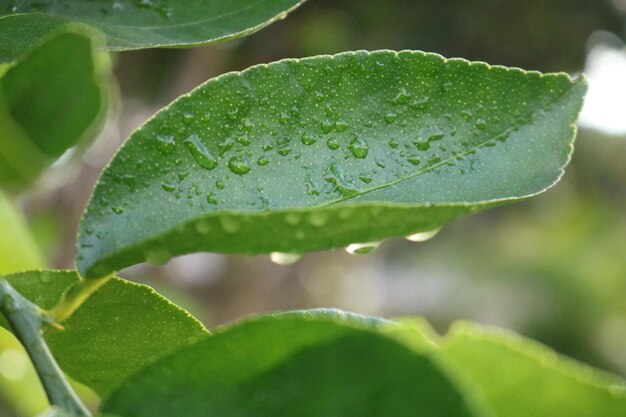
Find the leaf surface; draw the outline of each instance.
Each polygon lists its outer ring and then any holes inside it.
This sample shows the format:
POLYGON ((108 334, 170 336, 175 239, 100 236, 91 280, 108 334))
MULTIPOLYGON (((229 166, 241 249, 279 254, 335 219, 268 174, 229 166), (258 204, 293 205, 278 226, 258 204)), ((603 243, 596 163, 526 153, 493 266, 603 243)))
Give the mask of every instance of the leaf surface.
POLYGON ((380 51, 348 53, 277 62, 214 78, 161 111, 131 136, 102 175, 81 224, 77 260, 82 275, 96 278, 142 261, 162 263, 174 255, 200 251, 254 254, 274 252, 302 253, 435 229, 456 218, 488 207, 519 200, 546 190, 559 179, 572 151, 574 126, 586 88, 585 80, 572 81, 567 75, 526 72, 419 52, 380 51))
MULTIPOLYGON (((52 352, 64 371, 76 380, 89 386, 101 394, 105 394, 131 375, 153 362, 184 346, 191 344, 207 336, 204 327, 185 311, 171 303, 148 287, 136 284, 117 278, 113 278, 92 295, 70 318, 63 322, 64 331, 49 327, 45 329, 44 336, 52 352)), ((40 271, 10 275, 5 278, 24 296, 45 309, 54 307, 68 288, 79 280, 75 271, 40 271)), ((2 326, 7 326, 2 319, 2 326)))
POLYGON ((397 326, 391 322, 329 311, 311 311, 274 315, 252 320, 219 331, 211 337, 147 368, 126 382, 103 403, 102 411, 123 416, 150 417, 183 415, 189 417, 230 416, 284 417, 377 416, 481 416, 470 408, 457 388, 428 356, 414 351, 384 334, 397 326))
POLYGON ((162 0, 77 1, 71 0, 27 0, 15 4, 11 0, 0 7, 0 38, 4 39, 0 46, 0 62, 12 60, 41 37, 69 22, 82 23, 93 27, 105 33, 108 50, 128 50, 155 47, 176 47, 218 43, 243 37, 257 31, 275 21, 285 17, 287 13, 300 5, 304 0, 162 0))
POLYGON ((460 323, 454 327, 443 343, 443 356, 462 372, 479 385, 488 402, 498 417, 550 416, 555 417, 613 417, 623 416, 626 408, 626 382, 616 377, 610 376, 557 354, 539 343, 530 341, 510 332, 488 330, 469 323, 460 323))
POLYGON ((42 170, 69 149, 82 141, 93 137, 106 109, 106 91, 110 67, 105 54, 95 52, 91 35, 82 30, 73 29, 65 32, 60 32, 45 40, 7 69, 0 81, 0 186, 13 191, 23 188, 39 176, 42 170))

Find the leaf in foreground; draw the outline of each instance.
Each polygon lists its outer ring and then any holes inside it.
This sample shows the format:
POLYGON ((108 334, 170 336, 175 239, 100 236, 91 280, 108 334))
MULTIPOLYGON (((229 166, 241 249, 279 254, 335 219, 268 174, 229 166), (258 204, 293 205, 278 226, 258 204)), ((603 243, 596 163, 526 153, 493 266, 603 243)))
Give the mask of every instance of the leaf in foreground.
POLYGON ((159 0, 149 1, 123 0, 102 2, 66 0, 23 0, 16 5, 13 1, 0 6, 0 50, 0 62, 10 61, 43 36, 70 22, 87 24, 103 32, 107 38, 107 47, 111 50, 128 50, 155 47, 175 47, 217 43, 239 38, 255 32, 275 21, 285 17, 287 13, 299 6, 305 0, 206 0, 202 1, 186 0, 159 0))
POLYGON ((14 191, 24 188, 37 178, 43 169, 59 157, 68 149, 94 136, 106 110, 106 93, 110 68, 107 56, 101 53, 94 52, 94 42, 89 34, 82 30, 74 30, 57 33, 34 48, 12 65, 0 79, 0 182, 0 186, 14 191))
POLYGON ((168 106, 135 132, 104 171, 81 224, 77 260, 82 275, 95 278, 145 260, 159 264, 172 256, 197 251, 255 254, 274 252, 301 253, 432 230, 454 219, 485 208, 516 201, 543 191, 558 181, 571 154, 576 120, 587 85, 583 78, 573 82, 566 74, 539 74, 417 52, 382 51, 349 53, 275 62, 213 79, 168 106))
POLYGON ((105 401, 102 408, 106 412, 123 416, 146 417, 175 416, 198 417, 222 416, 237 417, 251 416, 264 417, 391 416, 480 416, 467 403, 457 388, 427 355, 419 353, 383 334, 397 325, 380 320, 327 312, 301 312, 270 316, 253 320, 222 330, 205 340, 151 366, 128 380, 105 401))
MULTIPOLYGON (((70 318, 63 322, 64 331, 47 327, 44 332, 45 339, 62 369, 74 379, 92 388, 100 394, 106 394, 126 378, 149 364, 183 347, 206 337, 207 333, 203 326, 185 311, 171 303, 148 287, 113 278, 89 298, 70 318)), ((75 271, 38 271, 10 275, 6 278, 12 286, 28 299, 45 309, 54 307, 67 289, 79 280, 75 271)))

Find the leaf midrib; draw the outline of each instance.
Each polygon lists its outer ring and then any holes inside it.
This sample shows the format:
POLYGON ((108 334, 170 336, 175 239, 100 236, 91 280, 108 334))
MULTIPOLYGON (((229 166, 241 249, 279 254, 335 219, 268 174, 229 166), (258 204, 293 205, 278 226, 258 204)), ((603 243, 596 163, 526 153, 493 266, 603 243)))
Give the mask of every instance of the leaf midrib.
POLYGON ((515 124, 486 139, 485 141, 462 152, 457 153, 437 163, 416 171, 408 176, 375 186, 353 195, 340 198, 336 200, 316 206, 315 208, 322 208, 338 204, 385 188, 397 186, 397 184, 407 181, 434 170, 454 160, 463 160, 466 156, 475 152, 490 143, 497 145, 496 139, 504 134, 508 134, 529 124, 537 117, 552 107, 566 96, 572 92, 577 84, 574 84, 573 86, 560 95, 543 107, 532 113, 529 117, 518 124, 515 124))

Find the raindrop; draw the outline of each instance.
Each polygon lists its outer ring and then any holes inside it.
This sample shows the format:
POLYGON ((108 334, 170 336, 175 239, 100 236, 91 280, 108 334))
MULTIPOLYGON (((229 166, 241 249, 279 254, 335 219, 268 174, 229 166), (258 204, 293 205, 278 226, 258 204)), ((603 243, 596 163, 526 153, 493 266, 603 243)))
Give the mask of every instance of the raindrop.
POLYGON ((406 239, 412 242, 416 242, 417 243, 426 241, 434 237, 441 229, 442 228, 438 228, 430 231, 416 233, 405 237, 405 239, 406 239))
POLYGON ((165 155, 168 155, 173 153, 175 149, 175 144, 174 137, 169 135, 157 135, 155 145, 159 152, 165 155))
POLYGON ((236 138, 236 141, 241 144, 241 145, 246 146, 250 145, 251 141, 246 137, 244 136, 240 136, 236 138))
POLYGON ((372 182, 372 176, 369 174, 361 174, 359 177, 360 180, 365 183, 368 184, 372 182))
POLYGON ((394 113, 387 113, 384 117, 384 119, 387 124, 391 124, 397 119, 398 115, 394 113))
POLYGON ((283 147, 279 149, 278 152, 281 156, 285 156, 291 153, 292 151, 293 150, 289 147, 283 147))
POLYGON ((217 189, 222 190, 225 188, 225 184, 221 181, 217 180, 215 184, 217 189))
POLYGON ((119 214, 118 215, 123 213, 125 211, 122 208, 118 207, 111 207, 111 209, 115 214, 119 214))
POLYGON ((340 145, 337 139, 335 138, 330 138, 329 140, 328 138, 327 144, 328 148, 332 150, 336 150, 339 149, 340 145))
POLYGON ((172 192, 177 188, 173 185, 168 183, 162 182, 161 185, 162 189, 167 192, 172 192))
POLYGON ((407 161, 416 166, 420 164, 421 162, 420 158, 417 156, 412 154, 407 156, 407 161))
POLYGON ((300 260, 303 256, 302 254, 275 252, 270 253, 270 260, 274 263, 280 265, 290 265, 295 263, 300 260))
POLYGON ((322 122, 321 125, 322 132, 326 134, 330 133, 333 129, 334 124, 333 122, 329 120, 326 120, 322 122))
POLYGON ((483 119, 479 119, 476 123, 475 127, 480 130, 484 130, 487 128, 487 124, 483 119))
POLYGON ((236 233, 240 228, 240 224, 238 220, 234 217, 222 216, 220 220, 221 225, 225 232, 231 234, 236 233))
POLYGON ((227 116, 229 120, 234 121, 238 119, 239 108, 236 108, 229 111, 227 116))
POLYGON ((340 120, 334 123, 334 130, 337 132, 342 132, 348 129, 350 125, 345 122, 340 120))
POLYGON ((279 122, 284 125, 288 124, 291 120, 291 119, 290 115, 286 112, 284 112, 280 115, 279 120, 279 122))
POLYGON ((206 199, 207 203, 214 205, 218 203, 218 201, 216 198, 214 193, 210 192, 209 194, 208 192, 206 199))
POLYGON ((308 220, 310 224, 316 227, 320 227, 324 226, 327 222, 329 217, 329 212, 315 211, 309 214, 308 220))
POLYGON ((410 100, 412 96, 411 95, 405 88, 401 88, 398 93, 391 101, 392 104, 396 105, 400 105, 407 104, 410 100))
POLYGON ((362 159, 367 157, 369 150, 367 143, 358 135, 354 135, 354 139, 349 143, 349 148, 353 155, 357 158, 362 159))
POLYGON ((209 152, 205 146, 200 140, 197 135, 190 135, 184 142, 189 149, 194 159, 198 164, 200 166, 208 170, 211 170, 217 167, 218 162, 216 158, 209 152))
POLYGON ((246 158, 240 156, 236 156, 229 159, 228 166, 231 171, 232 172, 238 175, 243 175, 248 173, 251 169, 246 158))
POLYGON ((194 116, 192 113, 186 112, 184 113, 183 113, 181 117, 184 124, 189 125, 192 121, 193 123, 194 116))
POLYGON ((349 254, 354 255, 363 255, 368 254, 372 252, 378 248, 381 242, 371 242, 369 243, 356 243, 348 245, 345 249, 349 254))
POLYGON ((263 156, 262 156, 258 158, 257 163, 260 166, 264 166, 269 164, 269 159, 263 156))
POLYGON ((317 138, 313 135, 309 133, 303 133, 301 137, 301 143, 308 146, 314 144, 317 140, 317 138))
POLYGON ((397 149, 399 145, 399 144, 398 140, 394 139, 391 139, 389 142, 389 146, 394 149, 397 149))

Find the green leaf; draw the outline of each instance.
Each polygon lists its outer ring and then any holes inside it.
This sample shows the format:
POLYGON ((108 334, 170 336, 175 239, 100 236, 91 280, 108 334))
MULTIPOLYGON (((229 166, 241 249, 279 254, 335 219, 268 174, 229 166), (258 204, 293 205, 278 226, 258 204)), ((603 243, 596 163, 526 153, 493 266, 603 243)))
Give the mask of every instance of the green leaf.
POLYGON ((126 0, 98 2, 65 0, 27 0, 15 4, 11 1, 0 7, 0 38, 4 39, 0 46, 0 62, 10 61, 42 36, 69 22, 83 23, 96 28, 106 34, 108 50, 129 50, 156 47, 177 47, 219 43, 243 37, 255 32, 275 21, 284 18, 286 14, 299 6, 305 0, 207 0, 201 1, 185 0, 126 0))
POLYGON ((0 275, 39 268, 43 267, 44 261, 41 253, 35 242, 26 222, 23 216, 7 196, 0 192, 0 235, 0 275))
POLYGON ((454 327, 443 343, 443 356, 477 383, 498 417, 521 417, 536 416, 567 417, 614 417, 623 416, 626 409, 626 385, 622 379, 610 376, 558 355, 544 346, 509 332, 488 330, 466 323, 460 323, 454 327))
POLYGON ((399 327, 392 322, 327 311, 310 311, 267 316, 222 329, 208 339, 184 349, 131 377, 103 403, 103 411, 123 416, 146 417, 173 416, 200 417, 219 416, 296 417, 355 416, 475 416, 482 415, 469 406, 454 384, 428 356, 409 348, 386 335, 399 327))
POLYGON ((106 91, 109 72, 109 63, 106 55, 94 52, 94 42, 88 34, 81 30, 74 29, 70 31, 57 33, 40 44, 9 68, 0 79, 0 138, 0 186, 13 190, 23 188, 35 179, 43 169, 67 150, 82 141, 93 137, 103 117, 106 107, 106 91))
POLYGON ((80 272, 87 277, 98 277, 145 260, 160 264, 171 256, 198 251, 255 254, 272 252, 301 253, 431 230, 461 216, 504 203, 513 202, 544 191, 560 178, 571 154, 576 120, 586 88, 584 77, 574 82, 566 74, 539 74, 417 52, 378 51, 352 53, 282 61, 216 77, 168 106, 135 132, 104 171, 81 224, 77 260, 80 272))
MULTIPOLYGON (((147 365, 187 345, 206 337, 207 333, 200 323, 183 310, 171 303, 148 287, 113 278, 92 295, 70 318, 63 322, 64 331, 48 327, 44 333, 45 339, 63 370, 73 378, 89 386, 101 394, 106 394, 121 382, 147 365)), ((45 309, 53 308, 69 288, 79 280, 75 271, 39 271, 10 275, 6 277, 10 284, 24 296, 45 309)))

